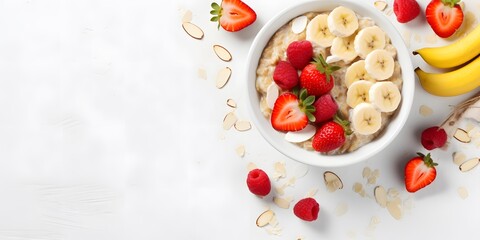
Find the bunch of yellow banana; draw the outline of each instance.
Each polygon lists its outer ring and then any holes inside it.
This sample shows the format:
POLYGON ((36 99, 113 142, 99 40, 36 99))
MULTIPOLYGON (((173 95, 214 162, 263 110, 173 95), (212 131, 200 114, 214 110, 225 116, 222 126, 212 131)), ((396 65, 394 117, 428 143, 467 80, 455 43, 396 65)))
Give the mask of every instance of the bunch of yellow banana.
POLYGON ((428 92, 434 95, 441 96, 457 96, 471 91, 480 86, 480 24, 473 31, 463 38, 447 46, 428 48, 423 48, 413 52, 414 56, 418 54, 431 66, 439 68, 454 68, 453 70, 442 73, 428 73, 418 68, 414 69, 417 75, 423 88, 428 92))

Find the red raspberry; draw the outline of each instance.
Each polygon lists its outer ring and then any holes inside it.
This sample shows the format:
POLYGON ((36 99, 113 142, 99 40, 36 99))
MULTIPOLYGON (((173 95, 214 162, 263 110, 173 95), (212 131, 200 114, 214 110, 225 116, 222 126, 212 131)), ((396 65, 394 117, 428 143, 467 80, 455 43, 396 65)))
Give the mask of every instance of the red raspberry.
POLYGON ((316 110, 313 114, 315 117, 315 123, 319 123, 324 122, 333 118, 333 117, 336 113, 338 109, 338 106, 333 98, 330 94, 324 94, 317 99, 313 105, 314 106, 316 110))
POLYGON ((311 198, 305 198, 296 203, 293 209, 295 215, 301 219, 307 221, 313 221, 317 219, 320 208, 319 204, 317 203, 315 199, 311 198))
POLYGON ((395 0, 394 3, 393 9, 395 14, 397 18, 397 21, 401 23, 405 23, 410 21, 417 17, 420 13, 420 9, 419 5, 416 0, 395 0))
POLYGON ((249 172, 247 178, 246 182, 249 189, 253 194, 261 196, 265 196, 269 194, 271 187, 270 180, 268 176, 263 170, 259 169, 254 169, 249 172))
POLYGON ((436 148, 440 148, 444 146, 447 140, 447 135, 444 129, 435 126, 426 129, 422 132, 421 137, 421 143, 424 148, 428 150, 431 150, 436 148))
POLYGON ((289 62, 285 61, 279 61, 274 71, 273 78, 275 82, 281 89, 285 90, 289 90, 296 86, 298 83, 299 79, 297 71, 289 62))
POLYGON ((306 40, 302 40, 304 41, 295 41, 289 44, 286 51, 287 57, 289 61, 296 69, 301 70, 307 65, 309 64, 312 59, 313 53, 313 48, 311 42, 306 40))

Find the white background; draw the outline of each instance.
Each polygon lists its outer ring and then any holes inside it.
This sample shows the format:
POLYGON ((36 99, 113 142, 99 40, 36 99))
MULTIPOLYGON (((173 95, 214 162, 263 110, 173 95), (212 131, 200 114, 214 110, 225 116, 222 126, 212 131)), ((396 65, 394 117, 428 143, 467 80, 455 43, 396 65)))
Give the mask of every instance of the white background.
MULTIPOLYGON (((315 197, 322 207, 317 222, 307 223, 296 218, 290 209, 281 209, 272 203, 273 193, 262 200, 248 193, 245 182, 248 162, 253 162, 272 175, 274 162, 285 161, 288 175, 303 166, 277 153, 258 133, 254 126, 248 133, 222 129, 223 116, 231 110, 225 103, 229 97, 237 101, 236 115, 241 119, 249 120, 246 102, 244 72, 246 55, 255 36, 262 26, 279 11, 296 3, 290 0, 263 1, 245 0, 257 13, 258 19, 254 24, 241 32, 231 33, 216 29, 216 24, 209 22, 210 0, 179 0, 171 1, 149 0, 0 0, 0 239, 43 239, 53 240, 76 239, 295 239, 300 236, 309 239, 478 239, 477 225, 480 220, 480 206, 479 169, 462 174, 451 160, 451 153, 461 147, 451 143, 448 149, 431 151, 439 165, 437 178, 431 186, 412 195, 406 193, 403 183, 403 165, 420 150, 419 135, 424 128, 441 123, 457 103, 467 98, 470 94, 452 98, 440 98, 427 94, 418 83, 411 115, 401 134, 391 145, 375 157, 354 166, 335 169, 308 168, 308 174, 286 190, 285 196, 292 196, 297 201, 313 188, 319 188, 315 197), (351 189, 355 182, 365 183, 361 171, 367 166, 381 171, 376 185, 400 189, 402 199, 410 199, 415 205, 396 221, 371 198, 362 198, 351 189), (271 235, 254 224, 257 216, 268 207, 275 211, 282 231, 280 236, 271 235), (193 40, 181 29, 181 16, 187 9, 193 13, 192 21, 206 32, 203 40, 193 40), (344 189, 333 193, 326 192, 322 175, 325 170, 335 171, 344 181, 344 189), (233 74, 227 86, 220 90, 214 86, 217 71, 226 66, 232 68, 233 74), (231 51, 234 59, 228 63, 220 61, 212 51, 212 44, 221 44, 231 51), (434 109, 433 116, 423 117, 417 112, 422 103, 434 109), (346 204, 349 210, 342 216, 336 216, 335 210, 339 203, 346 204), (242 158, 236 155, 235 147, 245 145, 246 155, 242 158), (467 188, 469 196, 463 200, 456 191, 460 187, 467 188), (368 227, 373 216, 380 220, 374 229, 368 227), (199 68, 207 71, 207 80, 198 76, 199 68)), ((422 16, 405 25, 398 24, 393 15, 388 17, 408 39, 411 50, 427 45, 443 45, 445 41, 427 44, 426 37, 434 34, 422 16)), ((466 11, 479 12, 479 0, 466 0, 466 11)), ((418 57, 414 57, 414 65, 429 69, 418 57)), ((366 186, 367 194, 373 195, 373 185, 366 186)), ((467 155, 472 158, 479 151, 471 151, 467 155)), ((273 185, 278 187, 287 179, 283 179, 273 185)), ((419 1, 423 10, 428 1, 419 1)), ((373 0, 364 0, 366 4, 373 5, 373 0)))

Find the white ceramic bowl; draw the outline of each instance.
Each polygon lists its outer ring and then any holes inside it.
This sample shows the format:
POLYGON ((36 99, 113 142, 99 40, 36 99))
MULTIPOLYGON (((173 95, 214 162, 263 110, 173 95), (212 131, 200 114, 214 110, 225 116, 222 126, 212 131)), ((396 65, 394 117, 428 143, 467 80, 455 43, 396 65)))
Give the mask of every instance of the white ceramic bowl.
POLYGON ((410 54, 401 36, 390 21, 379 11, 370 4, 359 1, 355 2, 340 0, 327 0, 306 2, 291 7, 280 12, 263 27, 257 35, 249 51, 247 62, 247 87, 249 106, 250 111, 253 122, 262 135, 272 146, 285 155, 295 160, 306 164, 323 167, 334 167, 345 166, 360 162, 370 158, 379 152, 392 142, 401 130, 405 123, 410 112, 413 101, 415 83, 415 79, 410 54), (259 103, 259 95, 255 88, 256 74, 258 63, 264 48, 270 39, 278 29, 296 17, 305 13, 314 11, 317 12, 329 11, 338 6, 344 6, 351 9, 361 16, 372 18, 379 27, 384 30, 391 40, 397 51, 398 60, 401 66, 403 82, 402 93, 402 100, 399 108, 387 127, 386 127, 381 135, 371 142, 352 152, 339 155, 326 156, 314 151, 308 151, 294 144, 284 140, 284 133, 274 130, 270 123, 269 119, 265 118, 260 110, 259 103))

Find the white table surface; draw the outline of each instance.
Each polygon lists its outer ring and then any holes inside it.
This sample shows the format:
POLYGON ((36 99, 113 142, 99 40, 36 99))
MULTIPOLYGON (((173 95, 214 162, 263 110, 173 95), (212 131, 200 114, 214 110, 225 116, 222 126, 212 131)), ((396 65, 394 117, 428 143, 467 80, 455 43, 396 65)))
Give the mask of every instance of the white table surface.
MULTIPOLYGON (((350 167, 331 169, 308 167, 308 173, 291 187, 286 188, 284 197, 294 197, 290 209, 281 209, 272 202, 273 193, 263 200, 250 194, 245 183, 248 162, 252 162, 272 175, 274 162, 286 162, 287 178, 272 182, 274 186, 280 186, 304 166, 281 155, 262 138, 254 126, 250 131, 222 130, 223 116, 231 110, 225 103, 229 97, 237 102, 236 114, 241 119, 249 120, 245 92, 244 73, 246 54, 257 32, 275 13, 299 1, 264 1, 244 0, 259 14, 255 24, 238 33, 218 32, 214 23, 209 22, 210 1, 202 0, 161 1, 157 0, 94 0, 72 1, 44 0, 2 0, 0 4, 0 231, 0 240, 41 239, 49 240, 80 239, 295 239, 419 239, 479 239, 477 226, 480 221, 480 169, 462 174, 452 162, 451 154, 457 147, 454 143, 446 150, 435 150, 431 152, 439 163, 437 179, 431 186, 412 195, 404 190, 402 173, 405 162, 422 148, 419 142, 419 133, 426 127, 440 123, 450 112, 451 106, 467 98, 471 94, 450 98, 440 98, 427 94, 418 83, 411 115, 402 132, 391 145, 375 157, 350 167), (365 185, 367 194, 373 195, 373 187, 377 185, 399 189, 402 199, 414 204, 397 221, 370 197, 362 198, 351 189, 355 182, 365 183, 361 171, 366 167, 380 170, 380 177, 375 185, 365 185), (292 214, 293 205, 311 189, 319 189, 315 197, 321 206, 319 220, 309 223, 300 220, 292 214), (255 225, 256 217, 267 208, 274 210, 281 228, 281 236, 272 235, 255 225), (205 31, 205 39, 198 41, 189 37, 181 27, 182 14, 189 9, 193 14, 192 21, 205 31), (343 179, 344 189, 330 194, 324 187, 322 173, 327 170, 334 171, 343 179), (232 67, 233 75, 226 87, 220 90, 215 87, 215 75, 221 67, 232 67), (212 51, 212 44, 221 44, 231 51, 234 59, 228 63, 220 61, 212 51), (433 108, 433 115, 426 117, 420 115, 418 109, 423 104, 433 108), (340 203, 349 207, 345 214, 337 217, 336 210, 340 203), (242 159, 234 151, 240 145, 245 145, 246 153, 242 159), (463 200, 456 191, 463 186, 470 195, 463 200), (198 69, 206 70, 207 80, 198 76, 198 69), (370 223, 372 218, 379 220, 373 228, 370 223)), ((388 17, 408 40, 411 51, 427 44, 425 39, 434 33, 421 17, 406 25, 397 24, 392 15, 388 17)), ((480 0, 466 0, 466 10, 477 13, 480 9, 480 0)), ((418 57, 414 57, 414 65, 428 68, 418 57)), ((447 43, 439 39, 433 46, 447 43)), ((428 1, 419 1, 423 9, 428 1)), ((371 5, 374 0, 362 0, 371 5)))

